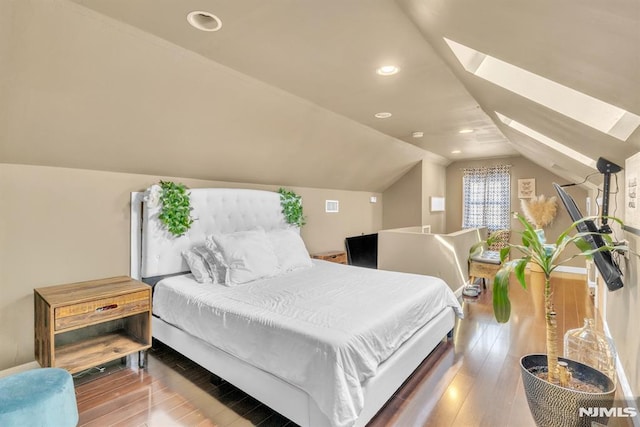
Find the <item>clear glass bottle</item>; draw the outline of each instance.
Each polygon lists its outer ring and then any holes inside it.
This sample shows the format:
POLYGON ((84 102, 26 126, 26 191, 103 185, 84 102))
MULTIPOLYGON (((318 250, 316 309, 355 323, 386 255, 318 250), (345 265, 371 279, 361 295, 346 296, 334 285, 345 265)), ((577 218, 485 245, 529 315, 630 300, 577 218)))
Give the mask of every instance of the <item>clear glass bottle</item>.
POLYGON ((564 357, 593 367, 604 373, 616 384, 616 367, 615 369, 616 353, 613 343, 603 334, 594 329, 594 319, 584 318, 584 327, 568 330, 564 336, 564 357))

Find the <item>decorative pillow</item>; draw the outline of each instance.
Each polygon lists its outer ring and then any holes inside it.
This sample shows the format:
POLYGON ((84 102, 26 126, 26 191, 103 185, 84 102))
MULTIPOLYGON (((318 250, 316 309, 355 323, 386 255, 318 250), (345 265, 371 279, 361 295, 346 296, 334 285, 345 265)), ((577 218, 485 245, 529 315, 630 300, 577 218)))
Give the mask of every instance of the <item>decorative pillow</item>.
POLYGON ((261 278, 274 276, 279 273, 278 260, 264 230, 243 231, 226 234, 213 234, 212 238, 221 254, 228 269, 225 284, 229 286, 245 283, 261 278))
POLYGON ((208 268, 204 260, 195 247, 190 249, 186 249, 182 251, 182 255, 187 263, 196 281, 200 283, 210 283, 213 281, 208 268))
POLYGON ((212 237, 214 236, 208 236, 205 240, 205 248, 203 251, 207 255, 202 255, 209 269, 210 273, 213 279, 214 283, 222 284, 226 284, 228 280, 227 266, 221 253, 212 237))
POLYGON ((311 259, 303 241, 299 234, 295 231, 291 229, 278 229, 267 232, 267 236, 273 247, 281 270, 283 272, 289 271, 297 269, 310 267, 313 265, 311 259))

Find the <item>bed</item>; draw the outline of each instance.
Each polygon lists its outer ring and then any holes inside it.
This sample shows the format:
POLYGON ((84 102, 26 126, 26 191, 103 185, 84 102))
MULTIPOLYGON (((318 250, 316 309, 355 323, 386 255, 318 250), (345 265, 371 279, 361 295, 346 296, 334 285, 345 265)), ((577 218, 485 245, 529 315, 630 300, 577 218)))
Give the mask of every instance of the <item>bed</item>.
POLYGON ((174 239, 164 229, 157 217, 159 209, 142 203, 142 193, 132 193, 132 219, 131 276, 154 284, 153 336, 298 424, 304 426, 364 426, 370 420, 424 359, 453 328, 455 313, 462 315, 456 298, 444 282, 432 277, 367 269, 314 260, 307 267, 264 277, 235 286, 196 282, 182 255, 183 250, 202 244, 209 235, 233 235, 258 229, 267 234, 291 229, 283 217, 278 194, 273 192, 241 189, 193 189, 191 193, 192 214, 196 219, 188 234, 174 239))

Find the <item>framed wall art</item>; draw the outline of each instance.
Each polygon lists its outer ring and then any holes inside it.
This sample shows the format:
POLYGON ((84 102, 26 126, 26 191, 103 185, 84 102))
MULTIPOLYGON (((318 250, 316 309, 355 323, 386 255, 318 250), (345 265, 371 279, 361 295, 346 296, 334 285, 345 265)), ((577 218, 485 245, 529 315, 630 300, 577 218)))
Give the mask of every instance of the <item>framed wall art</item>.
POLYGON ((637 235, 640 235, 640 176, 638 172, 640 169, 640 153, 638 153, 626 159, 625 166, 625 214, 624 219, 625 225, 624 229, 637 235))
POLYGON ((525 199, 532 198, 536 196, 535 183, 535 178, 530 178, 526 179, 518 179, 518 198, 525 199))

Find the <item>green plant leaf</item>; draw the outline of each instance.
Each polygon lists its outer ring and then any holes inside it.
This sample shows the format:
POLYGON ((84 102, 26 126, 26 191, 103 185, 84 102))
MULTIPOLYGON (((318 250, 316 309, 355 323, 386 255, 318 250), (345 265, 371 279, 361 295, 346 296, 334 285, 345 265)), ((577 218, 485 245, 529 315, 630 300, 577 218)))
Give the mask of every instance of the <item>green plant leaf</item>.
POLYGON ((525 278, 525 273, 526 267, 529 261, 529 257, 525 257, 518 260, 516 262, 514 270, 514 273, 517 279, 523 288, 525 289, 527 288, 525 278))
POLYGON ((511 305, 508 294, 509 278, 511 271, 511 267, 504 267, 498 271, 494 279, 493 292, 493 300, 494 316, 499 323, 505 323, 510 319, 511 305))
POLYGON ((506 246, 500 250, 500 259, 501 263, 505 262, 505 261, 509 255, 511 247, 510 246, 506 246))
POLYGON ((193 219, 190 214, 192 208, 190 205, 190 196, 185 185, 180 183, 176 183, 169 181, 160 181, 161 192, 160 199, 162 206, 161 211, 158 217, 170 233, 178 237, 186 233, 193 223, 193 219))
POLYGON ((280 200, 283 213, 287 222, 288 223, 300 227, 306 224, 306 219, 303 214, 302 201, 301 197, 292 191, 289 191, 283 188, 279 188, 278 192, 280 195, 280 200))

